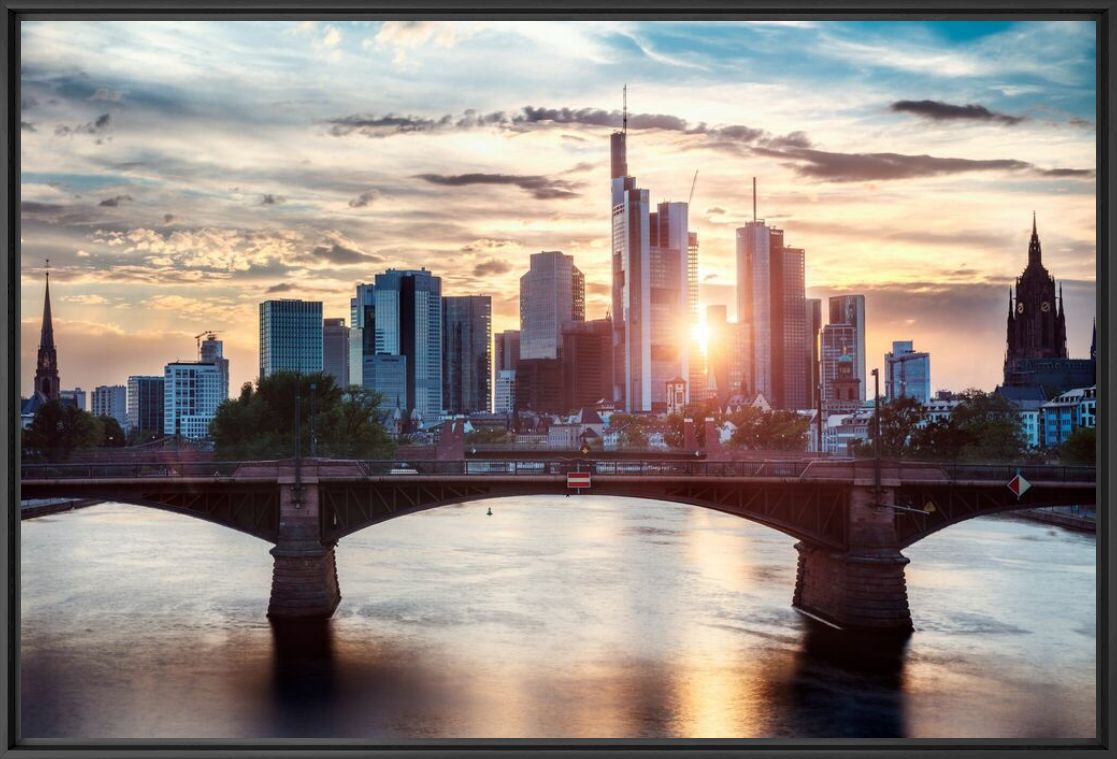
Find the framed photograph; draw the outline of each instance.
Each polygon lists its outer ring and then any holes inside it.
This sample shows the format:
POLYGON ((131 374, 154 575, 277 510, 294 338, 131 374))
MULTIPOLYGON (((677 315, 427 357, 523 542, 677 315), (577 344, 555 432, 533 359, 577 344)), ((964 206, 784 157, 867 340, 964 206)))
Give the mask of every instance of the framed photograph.
POLYGON ((1062 753, 1112 750, 1112 490, 1112 184, 1114 3, 821 7, 799 1, 774 10, 754 2, 498 4, 236 2, 224 6, 3 0, 4 101, 5 495, 4 756, 356 755, 714 753, 1062 753))

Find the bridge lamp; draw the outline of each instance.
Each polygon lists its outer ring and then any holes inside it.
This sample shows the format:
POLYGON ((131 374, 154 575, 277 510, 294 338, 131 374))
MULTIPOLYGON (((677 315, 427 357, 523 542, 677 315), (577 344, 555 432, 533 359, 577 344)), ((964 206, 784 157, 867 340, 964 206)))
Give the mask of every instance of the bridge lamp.
POLYGON ((315 415, 315 405, 316 383, 311 382, 309 386, 309 392, 310 410, 309 421, 310 427, 309 431, 310 435, 310 456, 315 459, 316 455, 315 415))

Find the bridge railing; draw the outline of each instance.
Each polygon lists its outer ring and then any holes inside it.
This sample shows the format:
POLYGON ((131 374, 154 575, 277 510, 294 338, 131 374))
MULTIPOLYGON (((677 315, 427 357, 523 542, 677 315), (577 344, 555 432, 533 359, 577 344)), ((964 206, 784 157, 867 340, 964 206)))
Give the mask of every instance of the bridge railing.
POLYGON ((199 462, 195 461, 131 461, 118 463, 96 462, 68 463, 24 463, 21 467, 21 480, 82 479, 127 479, 144 478, 225 477, 232 476, 244 462, 216 461, 199 462))
POLYGON ((1032 482, 1096 482, 1096 467, 1082 466, 1039 465, 994 465, 949 463, 941 465, 950 480, 957 481, 1002 481, 1007 483, 1018 474, 1032 482))

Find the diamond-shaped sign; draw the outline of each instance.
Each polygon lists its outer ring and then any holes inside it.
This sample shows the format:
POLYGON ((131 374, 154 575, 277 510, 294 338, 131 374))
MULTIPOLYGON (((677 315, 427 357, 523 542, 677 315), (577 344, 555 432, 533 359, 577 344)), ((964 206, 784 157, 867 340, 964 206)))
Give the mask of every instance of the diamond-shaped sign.
POLYGON ((1018 499, 1032 486, 1022 475, 1018 474, 1006 485, 1018 499))

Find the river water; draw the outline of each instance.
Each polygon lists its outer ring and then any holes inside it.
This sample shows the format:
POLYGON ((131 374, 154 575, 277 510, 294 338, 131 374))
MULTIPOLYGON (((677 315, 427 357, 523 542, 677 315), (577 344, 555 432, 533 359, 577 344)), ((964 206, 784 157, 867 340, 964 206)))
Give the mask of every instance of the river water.
POLYGON ((1095 732, 1095 538, 1015 518, 983 518, 951 527, 909 548, 908 585, 916 632, 902 648, 850 647, 790 608, 796 566, 794 540, 771 529, 701 508, 623 498, 540 496, 445 507, 381 524, 342 540, 336 552, 343 601, 329 623, 273 626, 265 619, 271 568, 268 543, 204 522, 134 506, 106 504, 22 523, 21 723, 24 737, 159 738, 351 737, 389 739, 533 737, 662 738, 693 737, 895 737, 1090 738, 1095 732))

